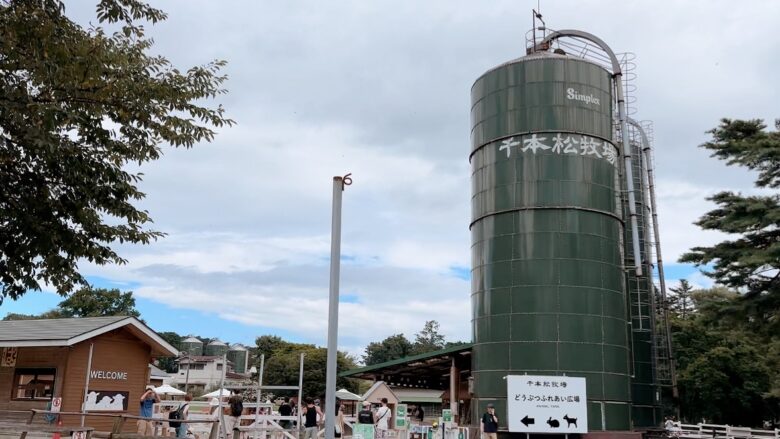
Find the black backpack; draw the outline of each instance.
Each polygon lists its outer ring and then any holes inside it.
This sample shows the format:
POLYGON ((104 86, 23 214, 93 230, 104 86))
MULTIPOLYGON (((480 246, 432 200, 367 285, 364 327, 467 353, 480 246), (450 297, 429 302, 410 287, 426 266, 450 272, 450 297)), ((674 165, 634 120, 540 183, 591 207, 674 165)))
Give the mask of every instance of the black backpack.
POLYGON ((173 422, 169 420, 175 420, 182 419, 183 415, 183 412, 184 408, 189 404, 185 404, 181 406, 176 410, 170 412, 168 417, 169 421, 169 426, 172 428, 178 428, 181 424, 181 422, 173 422))
POLYGON ((243 409, 243 405, 241 401, 235 401, 230 404, 230 408, 231 416, 237 417, 242 415, 243 409))
POLYGON ((374 422, 373 417, 373 413, 369 410, 361 410, 358 415, 358 423, 363 424, 373 424, 374 422))

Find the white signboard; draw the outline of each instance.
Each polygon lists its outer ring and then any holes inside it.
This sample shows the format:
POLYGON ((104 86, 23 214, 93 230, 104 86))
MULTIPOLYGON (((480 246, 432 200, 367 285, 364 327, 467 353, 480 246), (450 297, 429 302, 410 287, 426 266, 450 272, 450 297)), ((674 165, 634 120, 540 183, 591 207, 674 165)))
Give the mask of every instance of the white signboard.
POLYGON ((588 432, 587 417, 586 379, 577 377, 522 375, 507 376, 507 414, 508 428, 510 432, 533 433, 556 433, 563 434, 588 432))
POLYGON ((52 399, 50 411, 54 413, 59 413, 61 410, 62 398, 60 397, 55 397, 52 399))

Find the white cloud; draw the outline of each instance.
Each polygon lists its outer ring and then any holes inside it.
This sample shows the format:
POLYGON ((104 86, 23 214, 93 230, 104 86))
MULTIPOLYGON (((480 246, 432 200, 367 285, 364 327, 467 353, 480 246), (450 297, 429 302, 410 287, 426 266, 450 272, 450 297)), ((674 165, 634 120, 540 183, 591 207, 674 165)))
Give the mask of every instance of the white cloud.
MULTIPOLYGON (((410 336, 427 320, 437 319, 450 339, 470 338, 469 283, 448 273, 452 267, 469 267, 469 90, 475 78, 488 69, 524 53, 523 38, 530 10, 511 1, 483 3, 441 1, 427 2, 250 2, 164 1, 158 6, 169 12, 170 21, 147 29, 157 44, 155 51, 166 54, 181 67, 215 58, 227 58, 230 94, 223 99, 228 113, 239 125, 222 131, 214 142, 186 150, 166 149, 163 159, 144 167, 146 200, 141 204, 169 236, 147 247, 122 246, 122 253, 131 263, 118 267, 86 267, 89 273, 120 281, 141 283, 135 294, 175 307, 212 313, 229 320, 288 331, 315 342, 324 342, 329 248, 331 177, 352 171, 355 183, 344 192, 342 292, 357 297, 357 303, 343 303, 340 325, 354 353, 357 346, 400 331, 410 336)), ((554 28, 578 28, 593 32, 621 51, 637 53, 639 111, 634 118, 654 120, 660 220, 666 260, 670 263, 693 246, 713 244, 723 236, 701 230, 691 223, 714 206, 704 198, 720 189, 750 190, 752 176, 738 169, 726 167, 697 148, 720 117, 775 117, 778 92, 775 82, 780 44, 773 33, 780 3, 767 1, 736 9, 729 1, 665 2, 569 1, 542 4, 547 24, 554 28)), ((94 13, 93 4, 69 6, 69 11, 86 23, 94 13)))

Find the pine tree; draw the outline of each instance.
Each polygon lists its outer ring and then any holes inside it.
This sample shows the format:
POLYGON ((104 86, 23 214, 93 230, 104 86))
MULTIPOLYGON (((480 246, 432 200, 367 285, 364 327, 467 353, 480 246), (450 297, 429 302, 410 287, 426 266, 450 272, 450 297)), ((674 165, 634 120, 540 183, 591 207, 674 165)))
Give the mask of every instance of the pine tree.
POLYGON ((691 299, 691 295, 693 288, 688 281, 684 279, 680 279, 680 285, 675 288, 670 288, 670 291, 674 294, 670 294, 668 298, 668 303, 670 311, 677 315, 679 317, 685 319, 689 317, 693 307, 693 303, 691 299))
POLYGON ((758 172, 755 186, 767 191, 767 195, 753 195, 747 196, 729 191, 720 192, 709 198, 719 206, 705 215, 695 223, 705 230, 718 230, 734 237, 709 247, 695 247, 681 257, 681 262, 691 262, 703 268, 702 272, 720 284, 741 292, 743 299, 742 303, 751 314, 757 325, 770 332, 780 331, 780 198, 776 191, 780 186, 780 131, 780 120, 775 122, 776 131, 768 131, 762 120, 738 120, 722 119, 720 126, 710 131, 712 140, 700 146, 711 151, 713 156, 726 161, 728 165, 739 165, 758 172))

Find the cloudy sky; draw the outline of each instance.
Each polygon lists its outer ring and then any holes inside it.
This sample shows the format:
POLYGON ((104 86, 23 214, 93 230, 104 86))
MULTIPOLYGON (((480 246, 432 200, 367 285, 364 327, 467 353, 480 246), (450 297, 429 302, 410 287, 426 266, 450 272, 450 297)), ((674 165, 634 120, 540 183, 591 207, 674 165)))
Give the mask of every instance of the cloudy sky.
MULTIPOLYGON (((331 178, 351 171, 355 183, 344 192, 344 213, 340 348, 359 354, 367 343, 400 332, 412 337, 427 320, 436 319, 449 340, 470 340, 469 233, 469 95, 472 82, 487 69, 525 53, 525 36, 536 1, 253 1, 153 1, 170 15, 168 21, 146 28, 157 44, 154 49, 182 68, 226 58, 229 94, 220 100, 238 126, 221 131, 214 142, 186 150, 166 149, 164 158, 145 167, 143 208, 150 210, 157 228, 169 236, 149 246, 122 247, 128 266, 83 267, 97 285, 134 291, 144 318, 153 328, 252 344, 256 335, 272 333, 294 340, 322 344, 326 340, 331 178)), ((668 275, 708 286, 708 282, 691 267, 675 263, 679 255, 692 246, 717 242, 719 235, 700 231, 691 223, 712 207, 705 197, 724 188, 752 192, 752 174, 722 164, 697 147, 721 118, 779 118, 778 70, 780 1, 542 1, 541 10, 551 29, 577 28, 599 35, 617 52, 636 53, 638 111, 634 118, 654 121, 660 222, 668 275)), ((0 312, 39 312, 57 305, 58 296, 36 293, 0 306, 0 312)), ((67 1, 67 14, 80 23, 94 22, 94 0, 67 1)))

